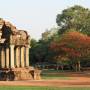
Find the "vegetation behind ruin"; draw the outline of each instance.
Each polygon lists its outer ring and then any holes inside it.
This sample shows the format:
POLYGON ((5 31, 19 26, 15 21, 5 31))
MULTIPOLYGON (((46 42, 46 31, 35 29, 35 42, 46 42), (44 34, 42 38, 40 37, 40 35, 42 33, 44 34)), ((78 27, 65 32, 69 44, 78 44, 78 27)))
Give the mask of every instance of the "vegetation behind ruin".
POLYGON ((47 30, 43 33, 42 34, 42 38, 38 41, 34 40, 36 39, 31 39, 30 57, 30 64, 34 65, 32 66, 37 66, 42 69, 45 68, 61 70, 68 70, 79 71, 89 69, 90 65, 90 9, 82 7, 82 6, 75 5, 75 6, 65 9, 60 13, 56 16, 56 19, 57 27, 54 27, 49 30, 47 30))

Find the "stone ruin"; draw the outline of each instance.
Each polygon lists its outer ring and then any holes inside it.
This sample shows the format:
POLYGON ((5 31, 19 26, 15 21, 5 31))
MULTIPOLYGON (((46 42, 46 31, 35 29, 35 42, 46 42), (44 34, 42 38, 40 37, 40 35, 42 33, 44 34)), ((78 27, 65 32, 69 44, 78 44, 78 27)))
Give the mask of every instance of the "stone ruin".
POLYGON ((29 55, 30 41, 30 37, 27 32, 23 30, 19 30, 9 22, 7 22, 4 20, 0 18, 0 80, 25 80, 40 79, 40 71, 38 69, 34 69, 34 68, 29 66, 29 55))

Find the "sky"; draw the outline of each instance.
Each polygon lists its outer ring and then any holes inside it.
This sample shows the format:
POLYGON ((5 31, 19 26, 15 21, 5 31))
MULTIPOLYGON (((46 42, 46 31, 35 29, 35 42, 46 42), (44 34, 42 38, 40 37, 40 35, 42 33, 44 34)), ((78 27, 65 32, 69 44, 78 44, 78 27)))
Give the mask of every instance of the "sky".
POLYGON ((29 34, 31 37, 32 38, 36 39, 37 40, 41 38, 41 34, 46 30, 56 26, 56 15, 62 12, 62 10, 63 10, 69 7, 76 5, 80 5, 86 8, 90 8, 90 0, 0 0, 0 18, 2 18, 6 20, 7 21, 9 21, 19 29, 22 30, 26 30, 29 34))

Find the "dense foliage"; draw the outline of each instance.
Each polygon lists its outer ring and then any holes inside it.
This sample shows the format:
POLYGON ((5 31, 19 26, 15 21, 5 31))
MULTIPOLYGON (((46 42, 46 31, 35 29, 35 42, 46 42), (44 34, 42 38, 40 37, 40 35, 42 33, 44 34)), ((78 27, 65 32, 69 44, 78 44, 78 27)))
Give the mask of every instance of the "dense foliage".
POLYGON ((57 15, 56 21, 58 25, 59 26, 60 26, 59 34, 60 33, 61 34, 65 32, 66 31, 73 29, 77 31, 81 32, 85 34, 90 35, 90 10, 82 7, 81 6, 77 6, 76 4, 76 6, 63 10, 63 12, 62 13, 57 15))
POLYGON ((57 15, 56 21, 58 26, 57 28, 51 28, 51 29, 46 31, 42 34, 42 38, 38 41, 36 41, 32 39, 31 41, 30 58, 30 62, 34 63, 32 64, 47 62, 52 63, 52 62, 56 63, 60 65, 63 71, 64 66, 67 65, 73 68, 73 70, 80 71, 80 70, 83 66, 83 62, 85 62, 84 65, 87 61, 89 64, 90 60, 90 10, 76 5, 76 6, 65 9, 62 13, 57 15))
POLYGON ((75 32, 70 32, 63 34, 61 38, 58 39, 58 41, 53 41, 51 44, 51 49, 58 54, 55 55, 56 58, 54 59, 57 59, 61 61, 62 59, 62 57, 68 59, 66 60, 71 60, 71 63, 73 60, 74 64, 78 65, 79 68, 78 68, 80 71, 80 62, 82 59, 83 58, 90 58, 90 37, 86 35, 84 35, 78 32, 74 31, 75 32))

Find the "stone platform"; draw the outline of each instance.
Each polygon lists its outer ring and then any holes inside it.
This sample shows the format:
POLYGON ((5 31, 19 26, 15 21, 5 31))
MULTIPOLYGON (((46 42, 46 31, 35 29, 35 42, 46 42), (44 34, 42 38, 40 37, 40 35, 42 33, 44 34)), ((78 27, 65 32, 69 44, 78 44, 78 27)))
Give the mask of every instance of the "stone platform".
POLYGON ((7 81, 20 80, 40 80, 41 79, 40 74, 41 71, 37 69, 25 68, 15 68, 13 69, 1 69, 0 72, 0 80, 3 81, 7 81))

